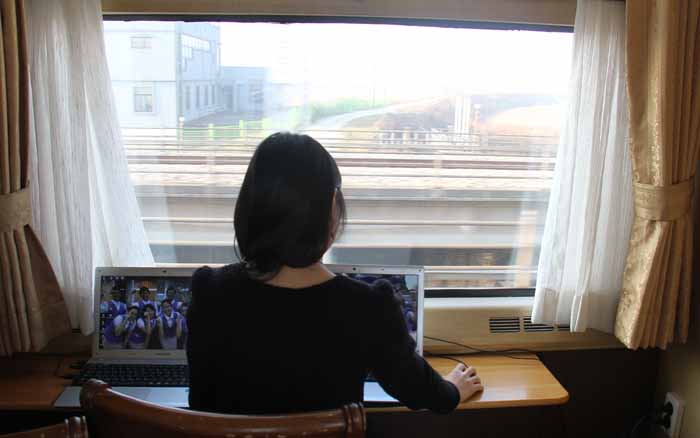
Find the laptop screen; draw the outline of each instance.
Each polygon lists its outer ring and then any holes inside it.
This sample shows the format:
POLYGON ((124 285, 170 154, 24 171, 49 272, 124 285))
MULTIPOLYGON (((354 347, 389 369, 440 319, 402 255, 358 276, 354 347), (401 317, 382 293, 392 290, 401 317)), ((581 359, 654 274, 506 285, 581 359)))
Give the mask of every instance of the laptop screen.
MULTIPOLYGON (((98 289, 99 299, 99 337, 95 345, 99 351, 130 350, 184 350, 188 333, 186 317, 191 295, 191 271, 186 270, 168 275, 157 275, 157 269, 148 276, 148 270, 139 269, 136 273, 145 275, 119 275, 119 268, 100 268, 98 289)), ((402 306, 402 311, 408 332, 417 343, 417 352, 421 353, 421 301, 420 288, 422 283, 419 274, 412 272, 408 273, 384 272, 376 273, 371 270, 337 265, 329 265, 330 269, 340 275, 344 275, 371 285, 380 279, 388 281, 393 287, 396 295, 402 306)), ((129 274, 132 268, 124 268, 120 273, 129 274)))
POLYGON ((181 350, 185 347, 188 330, 185 318, 190 300, 190 277, 156 276, 101 276, 99 311, 100 313, 99 324, 100 335, 97 345, 100 350, 181 350))
POLYGON ((414 340, 418 341, 418 320, 419 316, 418 305, 418 298, 419 276, 415 274, 381 274, 359 273, 344 273, 349 277, 366 283, 370 285, 381 279, 387 280, 393 286, 395 294, 402 306, 402 310, 409 333, 414 340))

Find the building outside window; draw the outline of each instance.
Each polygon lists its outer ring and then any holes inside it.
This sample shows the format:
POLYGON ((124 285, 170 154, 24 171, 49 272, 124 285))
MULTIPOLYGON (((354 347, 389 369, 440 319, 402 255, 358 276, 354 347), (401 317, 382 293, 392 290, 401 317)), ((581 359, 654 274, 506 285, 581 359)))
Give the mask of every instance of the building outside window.
POLYGON ((188 86, 186 86, 184 90, 184 106, 186 111, 189 111, 191 102, 190 101, 190 87, 188 86))
POLYGON ((204 105, 206 108, 209 104, 209 87, 208 85, 204 85, 204 105))
POLYGON ((200 87, 198 84, 196 87, 196 98, 195 100, 196 104, 196 108, 199 109, 200 107, 200 87))
POLYGON ((141 113, 151 113, 154 111, 153 104, 154 101, 153 96, 153 86, 149 85, 143 85, 134 87, 134 112, 141 113))
POLYGON ((148 36, 131 36, 131 48, 138 49, 152 49, 152 37, 148 36))

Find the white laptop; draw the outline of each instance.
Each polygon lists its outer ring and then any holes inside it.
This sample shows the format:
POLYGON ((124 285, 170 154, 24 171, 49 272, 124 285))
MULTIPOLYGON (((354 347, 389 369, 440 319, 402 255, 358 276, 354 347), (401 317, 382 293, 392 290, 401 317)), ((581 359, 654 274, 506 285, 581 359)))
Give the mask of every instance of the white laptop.
MULTIPOLYGON (((116 391, 147 401, 172 407, 188 408, 188 398, 186 358, 184 347, 187 333, 185 317, 191 294, 190 283, 193 268, 135 268, 113 267, 96 269, 95 288, 95 329, 92 346, 92 356, 85 366, 86 378, 95 375, 102 376, 108 371, 109 378, 103 377, 116 391)), ((327 265, 334 273, 347 276, 370 284, 381 278, 388 280, 403 298, 404 314, 410 334, 416 341, 417 354, 422 354, 424 280, 423 269, 419 267, 394 267, 347 265, 327 265)), ((365 383, 364 402, 373 405, 398 404, 370 376, 365 383)), ((55 408, 79 408, 80 378, 76 378, 71 386, 67 387, 54 404, 55 408)))

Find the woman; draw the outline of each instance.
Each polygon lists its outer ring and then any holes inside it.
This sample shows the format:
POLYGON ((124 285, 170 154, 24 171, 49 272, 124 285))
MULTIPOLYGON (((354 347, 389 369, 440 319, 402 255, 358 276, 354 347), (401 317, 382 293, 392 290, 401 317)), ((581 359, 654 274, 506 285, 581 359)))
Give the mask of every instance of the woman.
POLYGON ((334 160, 323 147, 309 136, 279 133, 266 138, 255 150, 240 190, 234 216, 235 235, 243 262, 218 269, 202 267, 193 275, 191 300, 188 316, 187 352, 190 376, 189 407, 199 410, 227 413, 264 414, 336 408, 344 404, 363 401, 364 379, 370 371, 388 393, 413 409, 427 408, 435 412, 447 413, 483 387, 475 371, 460 364, 444 380, 415 351, 415 343, 409 335, 401 308, 388 281, 378 281, 373 286, 331 273, 320 261, 340 231, 345 218, 345 206, 341 190, 341 176, 334 160))
POLYGON ((170 299, 164 299, 161 304, 162 312, 159 318, 158 327, 160 342, 163 349, 177 349, 178 340, 182 334, 182 316, 173 310, 172 303, 170 299))
POLYGON ((170 300, 171 300, 173 309, 178 312, 180 312, 180 306, 181 306, 183 302, 177 298, 181 296, 173 286, 171 286, 167 288, 166 293, 166 298, 170 300))
POLYGON ((152 333, 151 325, 147 318, 149 313, 153 307, 147 304, 144 308, 144 318, 138 317, 133 321, 129 325, 126 336, 125 341, 126 348, 133 349, 146 349, 148 347, 152 333))
POLYGON ((186 320, 188 308, 189 307, 187 303, 182 302, 179 308, 178 314, 179 312, 181 316, 179 320, 181 325, 181 335, 178 340, 177 347, 179 349, 184 349, 186 345, 187 341, 188 333, 187 320, 186 320))
POLYGON ((106 324, 103 333, 102 345, 106 349, 120 349, 125 348, 127 341, 127 336, 135 325, 137 323, 139 312, 138 306, 132 305, 128 307, 126 314, 117 316, 106 324))
POLYGON ((146 344, 148 349, 160 349, 161 347, 158 326, 159 319, 157 315, 156 310, 154 306, 150 304, 143 306, 143 318, 146 329, 150 331, 150 335, 146 344))

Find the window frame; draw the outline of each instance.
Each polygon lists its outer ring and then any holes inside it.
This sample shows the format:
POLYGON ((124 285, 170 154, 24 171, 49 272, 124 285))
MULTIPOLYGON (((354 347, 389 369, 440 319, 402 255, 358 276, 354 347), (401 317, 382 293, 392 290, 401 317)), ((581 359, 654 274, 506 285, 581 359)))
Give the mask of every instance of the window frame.
MULTIPOLYGON (((499 30, 523 30, 566 33, 573 33, 573 25, 557 25, 524 23, 414 18, 312 16, 284 15, 254 15, 170 14, 122 14, 108 13, 103 15, 103 20, 130 21, 150 20, 167 21, 208 22, 212 21, 223 22, 264 22, 284 24, 303 23, 335 23, 358 24, 380 24, 418 26, 499 30)), ((426 287, 425 292, 425 298, 474 298, 533 297, 535 293, 535 288, 470 288, 466 287, 446 288, 426 287)), ((195 109, 199 110, 208 107, 208 85, 197 84, 195 88, 195 109), (201 106, 200 93, 200 87, 203 87, 205 104, 201 106)), ((249 93, 248 100, 252 99, 251 86, 248 83, 249 93)), ((171 263, 165 262, 158 265, 167 266, 171 263)), ((186 261, 183 266, 189 265, 186 261)))
POLYGON ((130 48, 138 50, 148 50, 152 49, 153 37, 148 35, 144 35, 142 36, 138 35, 134 35, 130 37, 130 48), (134 45, 135 41, 140 41, 145 44, 134 45))
POLYGON ((133 112, 136 114, 153 114, 156 112, 155 103, 155 86, 152 84, 137 84, 139 85, 134 85, 132 90, 133 96, 133 112), (142 111, 137 109, 138 107, 138 102, 137 98, 143 96, 150 96, 150 110, 146 110, 142 111), (146 89, 146 88, 150 89, 150 94, 140 93, 136 90, 141 89, 146 89))
POLYGON ((206 2, 192 2, 188 0, 151 0, 147 2, 140 0, 102 0, 102 12, 109 15, 155 15, 195 17, 204 16, 221 18, 238 16, 251 17, 282 17, 288 19, 340 18, 346 20, 350 18, 371 19, 407 19, 420 20, 431 19, 455 22, 472 21, 565 26, 573 26, 575 20, 576 0, 519 0, 515 3, 511 0, 472 0, 465 2, 450 0, 434 0, 429 2, 398 0, 385 0, 374 2, 359 2, 351 0, 336 0, 332 2, 319 2, 315 0, 298 0, 294 2, 262 2, 255 0, 242 0, 235 2, 227 0, 210 0, 206 2))

